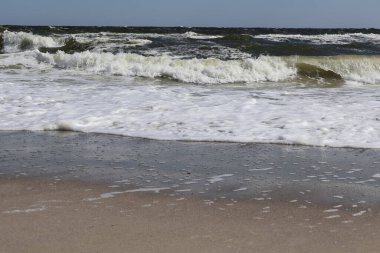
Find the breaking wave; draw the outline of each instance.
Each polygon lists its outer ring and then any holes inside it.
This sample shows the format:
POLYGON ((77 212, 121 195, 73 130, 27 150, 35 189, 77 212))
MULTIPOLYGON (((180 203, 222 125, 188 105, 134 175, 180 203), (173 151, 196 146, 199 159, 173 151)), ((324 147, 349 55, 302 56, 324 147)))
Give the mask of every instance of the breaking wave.
POLYGON ((376 34, 370 33, 372 34, 356 33, 348 33, 346 34, 326 34, 312 35, 290 34, 267 34, 252 36, 255 38, 260 39, 264 39, 269 40, 275 42, 284 42, 292 40, 295 41, 304 41, 309 42, 315 44, 339 44, 337 45, 356 43, 363 43, 370 42, 376 44, 380 44, 380 34, 376 34))
MULTIPOLYGON (((301 63, 311 65, 315 67, 315 68, 319 68, 327 72, 324 73, 328 79, 337 79, 339 75, 345 82, 352 84, 380 84, 380 56, 335 56, 333 57, 287 57, 288 61, 293 64, 297 64, 301 63)), ((299 69, 299 71, 303 69, 299 69)))
POLYGON ((14 53, 23 51, 28 50, 32 50, 37 49, 41 47, 58 47, 63 46, 63 42, 61 39, 37 35, 31 33, 23 32, 16 32, 4 31, 3 36, 3 49, 5 53, 14 53))
POLYGON ((183 35, 185 35, 185 37, 193 39, 203 40, 208 39, 214 39, 221 38, 224 36, 216 35, 208 35, 200 34, 193 32, 187 32, 183 35))
POLYGON ((69 54, 59 51, 55 54, 37 52, 36 57, 39 61, 61 69, 72 69, 102 74, 121 75, 125 76, 155 78, 167 78, 185 83, 208 84, 247 83, 266 82, 295 81, 299 78, 305 77, 329 82, 335 80, 342 80, 347 83, 366 84, 380 84, 380 56, 346 56, 324 57, 285 57, 263 56, 255 58, 236 60, 221 60, 212 58, 206 59, 180 59, 168 56, 143 56, 135 54, 121 54, 85 52, 69 54))
MULTIPOLYGON (((98 48, 91 51, 95 44, 105 39, 103 35, 96 36, 92 35, 59 35, 43 36, 25 32, 19 32, 3 31, 3 51, 8 54, 0 64, 2 69, 14 69, 14 66, 24 66, 32 69, 41 67, 40 63, 45 67, 81 71, 99 74, 152 78, 164 78, 186 83, 205 84, 247 83, 268 82, 294 82, 305 83, 305 78, 316 84, 344 84, 380 84, 380 56, 356 55, 321 56, 263 56, 230 60, 214 58, 181 58, 180 56, 163 53, 151 56, 130 52, 104 52, 98 48), (84 37, 88 39, 93 38, 93 44, 90 40, 84 41, 84 37)), ((355 33, 339 35, 334 34, 318 35, 286 35, 274 34, 255 36, 263 38, 279 40, 287 39, 322 40, 330 43, 368 39, 375 43, 380 35, 355 33)), ((132 48, 154 43, 150 40, 124 37, 119 37, 113 42, 106 35, 106 41, 111 44, 116 43, 128 48, 132 48)), ((186 32, 180 36, 200 40, 216 38, 220 36, 206 35, 191 32, 186 32)))
POLYGON ((380 120, 380 44, 376 44, 380 30, 356 30, 242 29, 186 28, 166 28, 36 27, 0 27, 0 112, 0 130, 37 130, 76 131, 106 133, 167 140, 258 142, 340 147, 380 148, 379 124, 380 120), (206 85, 180 85, 180 83, 213 84, 239 83, 239 85, 220 85, 216 88, 206 85), (176 80, 175 85, 167 79, 176 80), (248 84, 243 89, 241 83, 248 84))
POLYGON ((225 61, 217 59, 180 59, 168 56, 143 56, 135 54, 128 54, 96 53, 87 51, 73 54, 67 54, 60 51, 57 54, 37 53, 37 57, 38 61, 53 65, 58 68, 82 70, 96 73, 153 78, 167 78, 187 83, 210 84, 237 83, 241 82, 245 83, 270 81, 275 82, 288 79, 296 74, 296 69, 286 64, 286 62, 277 57, 264 56, 254 59, 235 60, 225 61))

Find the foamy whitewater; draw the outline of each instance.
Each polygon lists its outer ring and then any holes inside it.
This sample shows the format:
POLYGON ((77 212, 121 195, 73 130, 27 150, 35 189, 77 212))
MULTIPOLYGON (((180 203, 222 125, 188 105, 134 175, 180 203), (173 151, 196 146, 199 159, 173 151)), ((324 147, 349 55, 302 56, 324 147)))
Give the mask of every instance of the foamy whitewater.
POLYGON ((338 147, 380 148, 380 35, 374 31, 350 31, 342 32, 310 30, 304 31, 256 29, 239 30, 174 28, 96 28, 32 28, 6 27, 2 33, 2 53, 0 57, 0 130, 66 130, 115 134, 164 140, 221 141, 296 144, 338 147))

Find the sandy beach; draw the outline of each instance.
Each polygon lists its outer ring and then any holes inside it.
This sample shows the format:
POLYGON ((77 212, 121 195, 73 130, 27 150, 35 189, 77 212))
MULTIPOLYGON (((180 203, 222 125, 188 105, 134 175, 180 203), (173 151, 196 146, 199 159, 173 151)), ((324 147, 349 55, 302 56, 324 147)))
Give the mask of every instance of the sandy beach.
POLYGON ((335 252, 376 252, 380 245, 377 239, 380 226, 378 191, 376 172, 378 158, 376 150, 335 149, 320 149, 312 147, 257 144, 165 142, 109 135, 45 132, 1 132, 2 145, 0 152, 0 224, 0 252, 335 252))
POLYGON ((304 209, 286 203, 276 202, 233 202, 222 200, 216 200, 212 203, 207 203, 203 200, 195 198, 183 199, 152 193, 125 193, 113 198, 91 201, 87 200, 100 195, 102 192, 109 191, 108 187, 94 184, 75 182, 52 182, 33 179, 1 179, 1 189, 0 219, 1 227, 0 252, 375 252, 380 245, 377 239, 380 226, 380 216, 376 213, 355 218, 350 212, 340 211, 339 218, 333 218, 334 213, 328 213, 318 206, 304 209))

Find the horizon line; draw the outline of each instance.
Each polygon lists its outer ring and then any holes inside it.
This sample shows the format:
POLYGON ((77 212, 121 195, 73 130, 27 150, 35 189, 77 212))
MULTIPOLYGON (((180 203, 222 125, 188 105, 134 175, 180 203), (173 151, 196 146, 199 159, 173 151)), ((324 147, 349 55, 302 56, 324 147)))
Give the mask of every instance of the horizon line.
POLYGON ((272 26, 274 27, 256 26, 185 26, 181 25, 173 26, 167 26, 145 25, 46 25, 40 24, 36 25, 16 24, 0 24, 0 27, 4 26, 17 27, 108 27, 131 28, 190 28, 188 29, 195 28, 202 28, 225 29, 321 29, 319 30, 328 29, 343 29, 376 30, 380 30, 380 28, 372 27, 280 27, 272 26))

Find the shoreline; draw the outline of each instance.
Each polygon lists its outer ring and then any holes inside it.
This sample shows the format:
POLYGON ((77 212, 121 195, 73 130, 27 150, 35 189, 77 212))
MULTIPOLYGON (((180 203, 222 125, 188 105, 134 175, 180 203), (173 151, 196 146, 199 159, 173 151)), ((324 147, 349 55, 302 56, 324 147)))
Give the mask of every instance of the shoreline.
POLYGON ((333 205, 342 204, 346 206, 356 204, 365 208, 380 209, 380 201, 375 197, 380 195, 380 174, 378 169, 380 162, 380 150, 373 149, 319 148, 307 146, 288 146, 272 144, 254 144, 162 141, 113 135, 70 132, 45 132, 11 131, 9 132, 0 132, 0 137, 5 145, 0 148, 0 176, 32 177, 59 180, 74 180, 112 184, 119 187, 152 188, 167 188, 179 195, 188 195, 245 199, 262 198, 282 199, 288 196, 288 201, 298 198, 301 202, 306 200, 320 204, 333 205))
POLYGON ((380 226, 380 211, 378 167, 380 161, 378 150, 362 150, 335 148, 320 148, 263 144, 165 142, 136 138, 107 135, 66 132, 33 132, 14 131, 0 133, 0 138, 4 144, 0 148, 0 233, 4 235, 0 240, 0 251, 9 252, 173 252, 325 252, 375 252, 380 246, 377 239, 380 226))
POLYGON ((228 144, 251 145, 275 145, 287 147, 301 147, 317 149, 340 149, 363 150, 375 150, 380 151, 380 148, 359 147, 351 146, 323 146, 307 144, 297 143, 268 142, 259 142, 261 141, 254 142, 248 141, 244 142, 224 140, 203 140, 181 139, 177 139, 173 140, 169 139, 158 139, 147 137, 132 136, 115 133, 92 132, 88 132, 78 131, 65 126, 60 126, 56 129, 52 130, 16 130, 12 131, 6 130, 0 130, 0 132, 8 133, 11 132, 41 133, 55 133, 64 135, 67 134, 76 134, 101 135, 105 135, 114 136, 122 138, 137 139, 150 141, 165 142, 169 142, 173 143, 177 142, 181 143, 208 144, 228 144))

